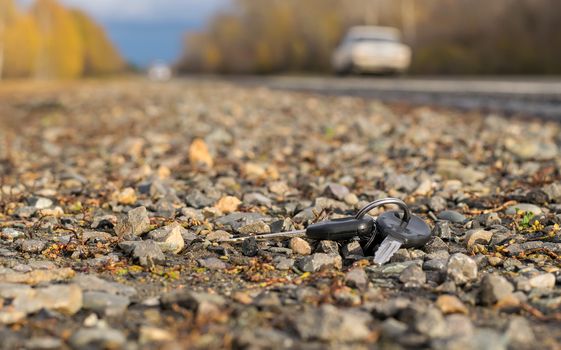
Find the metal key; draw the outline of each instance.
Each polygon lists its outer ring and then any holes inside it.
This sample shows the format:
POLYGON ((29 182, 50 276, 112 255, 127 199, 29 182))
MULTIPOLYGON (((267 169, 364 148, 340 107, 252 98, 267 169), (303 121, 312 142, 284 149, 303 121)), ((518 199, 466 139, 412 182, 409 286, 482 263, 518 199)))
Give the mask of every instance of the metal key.
POLYGON ((325 221, 310 225, 306 229, 284 232, 258 235, 222 240, 220 242, 239 242, 251 237, 260 240, 264 240, 274 238, 306 237, 310 239, 319 240, 333 240, 338 241, 345 240, 349 240, 355 237, 365 237, 374 233, 375 224, 373 218, 369 216, 363 216, 359 218, 353 217, 349 217, 325 221))
POLYGON ((421 247, 427 243, 431 237, 432 232, 429 227, 420 217, 410 214, 408 209, 404 209, 403 215, 396 211, 385 212, 378 217, 376 223, 378 231, 381 235, 386 236, 375 253, 374 262, 378 264, 383 264, 387 262, 395 252, 401 248, 421 247))
POLYGON ((406 204, 401 200, 394 198, 386 198, 371 202, 361 209, 354 217, 350 217, 326 221, 310 225, 304 230, 298 230, 287 232, 275 233, 258 235, 222 240, 220 242, 238 242, 250 237, 261 240, 275 238, 304 237, 317 240, 348 240, 357 237, 366 242, 364 251, 366 252, 376 241, 378 233, 375 222, 372 217, 365 215, 371 210, 376 207, 388 204, 395 204, 403 208, 405 217, 403 218, 408 220, 410 213, 406 204))

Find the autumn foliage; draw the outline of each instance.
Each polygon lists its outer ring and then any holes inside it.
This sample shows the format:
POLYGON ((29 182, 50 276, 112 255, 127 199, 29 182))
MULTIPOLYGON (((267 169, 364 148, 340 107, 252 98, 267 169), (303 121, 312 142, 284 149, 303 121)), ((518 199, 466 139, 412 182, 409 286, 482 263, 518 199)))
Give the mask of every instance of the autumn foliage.
POLYGON ((180 70, 227 73, 269 73, 289 71, 329 71, 332 52, 349 27, 355 25, 383 25, 401 28, 406 43, 413 47, 412 71, 417 73, 446 74, 468 73, 473 74, 516 74, 520 73, 543 74, 561 73, 561 38, 558 27, 561 22, 561 7, 558 0, 330 0, 234 0, 231 9, 216 16, 202 32, 188 34, 186 39, 184 54, 178 65, 180 70))
POLYGON ((68 9, 54 0, 37 0, 26 13, 15 7, 14 0, 0 0, 0 78, 38 78, 43 79, 76 78, 88 75, 96 75, 113 73, 122 70, 124 66, 124 62, 102 29, 85 14, 77 10, 68 9))

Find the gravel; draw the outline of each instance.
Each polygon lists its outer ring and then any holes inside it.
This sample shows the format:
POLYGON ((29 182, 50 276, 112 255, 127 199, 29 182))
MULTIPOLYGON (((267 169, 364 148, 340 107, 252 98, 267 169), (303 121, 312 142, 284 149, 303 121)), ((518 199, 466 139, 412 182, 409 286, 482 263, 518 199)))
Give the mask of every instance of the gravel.
POLYGON ((139 236, 143 234, 149 230, 150 226, 150 220, 148 216, 148 212, 144 206, 139 207, 128 211, 127 215, 120 219, 115 227, 115 232, 116 234, 124 237, 139 236))
POLYGON ((492 274, 488 274, 483 277, 481 284, 481 289, 480 296, 481 302, 485 305, 493 305, 511 296, 514 288, 510 282, 505 278, 499 275, 492 274))
POLYGON ((298 268, 305 272, 316 272, 323 268, 329 268, 342 269, 342 261, 341 256, 337 255, 331 255, 323 253, 314 253, 313 255, 299 258, 296 262, 298 268))
POLYGON ((449 257, 446 271, 448 278, 458 284, 464 284, 468 282, 472 281, 476 279, 478 275, 478 269, 475 261, 466 255, 461 253, 456 253, 449 257))
MULTIPOLYGON (((501 349, 554 348, 561 340, 558 330, 561 280, 558 258, 561 254, 560 126, 556 123, 423 107, 392 105, 351 97, 332 97, 240 87, 218 81, 189 79, 160 85, 141 81, 73 82, 53 90, 30 87, 11 94, 0 92, 0 169, 2 176, 0 203, 0 349, 33 348, 186 348, 201 349, 236 348, 359 349, 368 348, 501 349), (376 266, 359 241, 317 241, 301 238, 257 241, 254 234, 299 229, 323 220, 352 216, 366 202, 390 196, 401 198, 431 226, 434 237, 424 248, 401 247, 386 265, 376 266), (250 238, 234 243, 222 240, 242 236, 250 238), (59 107, 43 110, 44 103, 59 107)), ((370 211, 375 218, 390 207, 370 211)))
POLYGON ((167 252, 175 254, 179 253, 185 246, 185 243, 183 237, 183 233, 185 230, 182 226, 177 223, 174 223, 149 232, 146 236, 146 238, 154 240, 160 247, 163 253, 167 252))

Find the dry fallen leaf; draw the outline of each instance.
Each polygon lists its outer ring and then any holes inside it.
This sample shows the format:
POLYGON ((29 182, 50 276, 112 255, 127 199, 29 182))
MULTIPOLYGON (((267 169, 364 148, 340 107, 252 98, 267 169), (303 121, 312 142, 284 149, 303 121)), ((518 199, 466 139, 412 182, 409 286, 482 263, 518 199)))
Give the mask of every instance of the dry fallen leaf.
POLYGON ((219 210, 224 213, 228 213, 236 211, 241 203, 241 201, 237 198, 233 196, 224 196, 216 203, 215 208, 219 210))
POLYGON ((132 187, 127 187, 121 191, 114 194, 114 198, 118 203, 126 205, 134 204, 137 200, 137 196, 135 191, 132 187))
POLYGON ((204 164, 208 166, 208 167, 212 167, 214 163, 212 157, 209 152, 208 148, 204 140, 200 139, 195 139, 191 144, 189 148, 189 157, 190 163, 194 165, 199 164, 204 164))

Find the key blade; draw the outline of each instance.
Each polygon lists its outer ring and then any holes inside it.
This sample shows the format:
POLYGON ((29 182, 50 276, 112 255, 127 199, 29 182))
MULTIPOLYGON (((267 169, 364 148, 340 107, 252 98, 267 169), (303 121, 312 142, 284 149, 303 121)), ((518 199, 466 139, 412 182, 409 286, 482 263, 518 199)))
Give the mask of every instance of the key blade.
POLYGON ((250 236, 236 237, 236 238, 220 240, 219 242, 224 242, 228 243, 235 242, 240 242, 248 238, 254 237, 257 240, 265 240, 275 238, 283 238, 302 237, 306 236, 306 230, 304 229, 302 230, 296 230, 284 232, 265 234, 256 235, 250 236))
POLYGON ((382 242, 379 247, 375 254, 374 259, 374 263, 381 265, 389 261, 390 259, 395 253, 402 245, 402 242, 388 235, 382 242))

